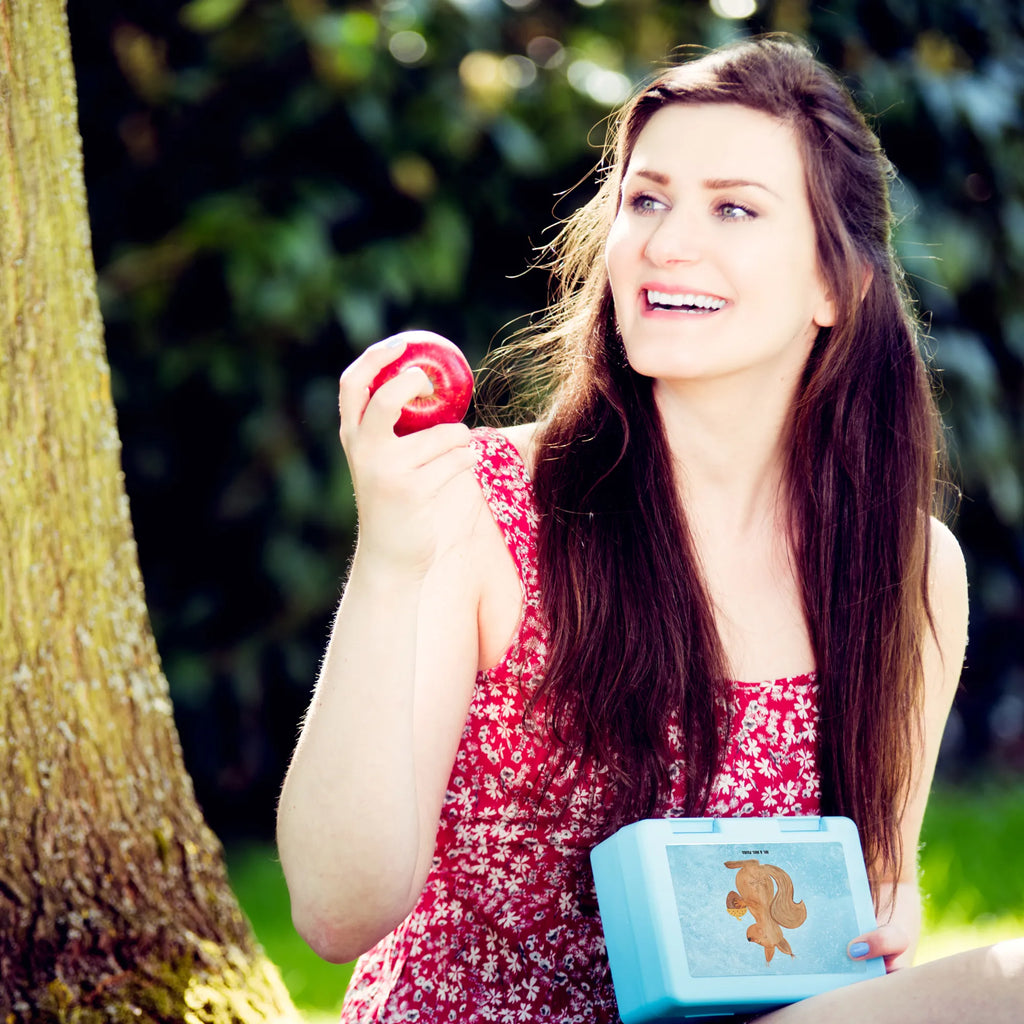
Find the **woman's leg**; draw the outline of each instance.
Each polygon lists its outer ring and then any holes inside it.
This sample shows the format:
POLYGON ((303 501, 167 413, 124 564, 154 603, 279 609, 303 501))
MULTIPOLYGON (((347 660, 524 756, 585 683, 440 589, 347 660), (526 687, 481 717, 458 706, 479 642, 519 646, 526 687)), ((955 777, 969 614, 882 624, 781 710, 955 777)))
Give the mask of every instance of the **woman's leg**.
POLYGON ((1024 938, 969 951, 828 992, 782 1008, 757 1019, 759 1024, 933 1024, 1020 1024, 1024 1019, 1024 938))

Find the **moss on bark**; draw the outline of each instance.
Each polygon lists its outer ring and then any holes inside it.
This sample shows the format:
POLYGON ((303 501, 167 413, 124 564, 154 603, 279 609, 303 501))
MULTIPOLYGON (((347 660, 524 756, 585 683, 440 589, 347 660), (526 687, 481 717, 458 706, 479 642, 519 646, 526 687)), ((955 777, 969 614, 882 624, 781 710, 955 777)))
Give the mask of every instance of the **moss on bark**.
POLYGON ((166 683, 150 629, 128 508, 96 292, 76 118, 76 96, 64 6, 61 0, 0 0, 0 532, 0 836, 0 1021, 186 1021, 190 1024, 296 1019, 276 969, 265 959, 228 885, 221 847, 202 819, 181 755, 166 683))

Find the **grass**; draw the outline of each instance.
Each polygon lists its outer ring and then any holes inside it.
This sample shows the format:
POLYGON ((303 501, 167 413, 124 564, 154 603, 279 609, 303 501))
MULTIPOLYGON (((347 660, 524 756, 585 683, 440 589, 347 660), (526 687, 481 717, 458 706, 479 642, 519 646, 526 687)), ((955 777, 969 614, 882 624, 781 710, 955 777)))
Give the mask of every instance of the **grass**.
MULTIPOLYGON (((1024 778, 1001 782, 990 781, 972 788, 937 787, 930 802, 922 836, 922 888, 926 895, 924 933, 918 955, 919 962, 1024 934, 1024 890, 1017 867, 1024 859, 1024 778)), ((295 1003, 311 1024, 335 1020, 352 967, 328 964, 315 955, 296 934, 291 924, 286 891, 274 848, 268 844, 249 844, 228 849, 228 867, 233 887, 264 949, 279 969, 295 1003)))
POLYGON ((922 835, 922 889, 925 894, 925 924, 917 961, 923 962, 976 946, 1024 935, 1024 887, 1021 883, 1021 866, 1024 862, 1024 779, 992 781, 971 787, 938 786, 931 796, 922 835))

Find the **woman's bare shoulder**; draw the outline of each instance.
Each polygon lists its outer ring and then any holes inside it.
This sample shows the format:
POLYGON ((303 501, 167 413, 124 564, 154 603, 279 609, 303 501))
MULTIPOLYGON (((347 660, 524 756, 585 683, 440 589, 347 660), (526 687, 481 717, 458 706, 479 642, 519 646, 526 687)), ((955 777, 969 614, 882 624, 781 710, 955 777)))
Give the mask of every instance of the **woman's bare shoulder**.
POLYGON ((968 583, 965 559, 959 543, 950 528, 938 519, 932 518, 930 524, 929 598, 934 642, 946 684, 942 690, 955 689, 966 649, 968 625, 968 583))
POLYGON ((515 447, 527 468, 531 473, 534 465, 536 443, 540 425, 536 422, 521 424, 499 428, 498 432, 515 447))
POLYGON ((930 598, 940 614, 944 609, 966 619, 967 593, 967 575, 965 559, 960 545, 952 531, 946 524, 932 516, 930 523, 930 557, 929 578, 930 598))

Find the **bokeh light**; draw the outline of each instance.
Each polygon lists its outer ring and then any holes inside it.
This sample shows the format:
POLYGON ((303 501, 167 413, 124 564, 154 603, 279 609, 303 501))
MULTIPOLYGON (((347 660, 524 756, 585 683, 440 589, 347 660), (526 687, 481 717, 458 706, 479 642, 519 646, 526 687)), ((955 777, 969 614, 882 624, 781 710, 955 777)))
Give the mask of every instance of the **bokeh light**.
POLYGON ((757 10, 756 0, 710 0, 710 6, 713 13, 719 17, 727 19, 745 19, 751 17, 757 10))
POLYGON ((408 65, 412 65, 421 61, 426 55, 428 47, 427 42, 421 34, 412 30, 402 30, 394 34, 389 41, 389 49, 393 57, 401 63, 408 65))
POLYGON ((579 92, 590 97, 594 102, 607 106, 614 106, 623 102, 628 96, 632 87, 630 80, 623 74, 601 66, 589 60, 582 59, 572 62, 567 73, 570 84, 579 92))

